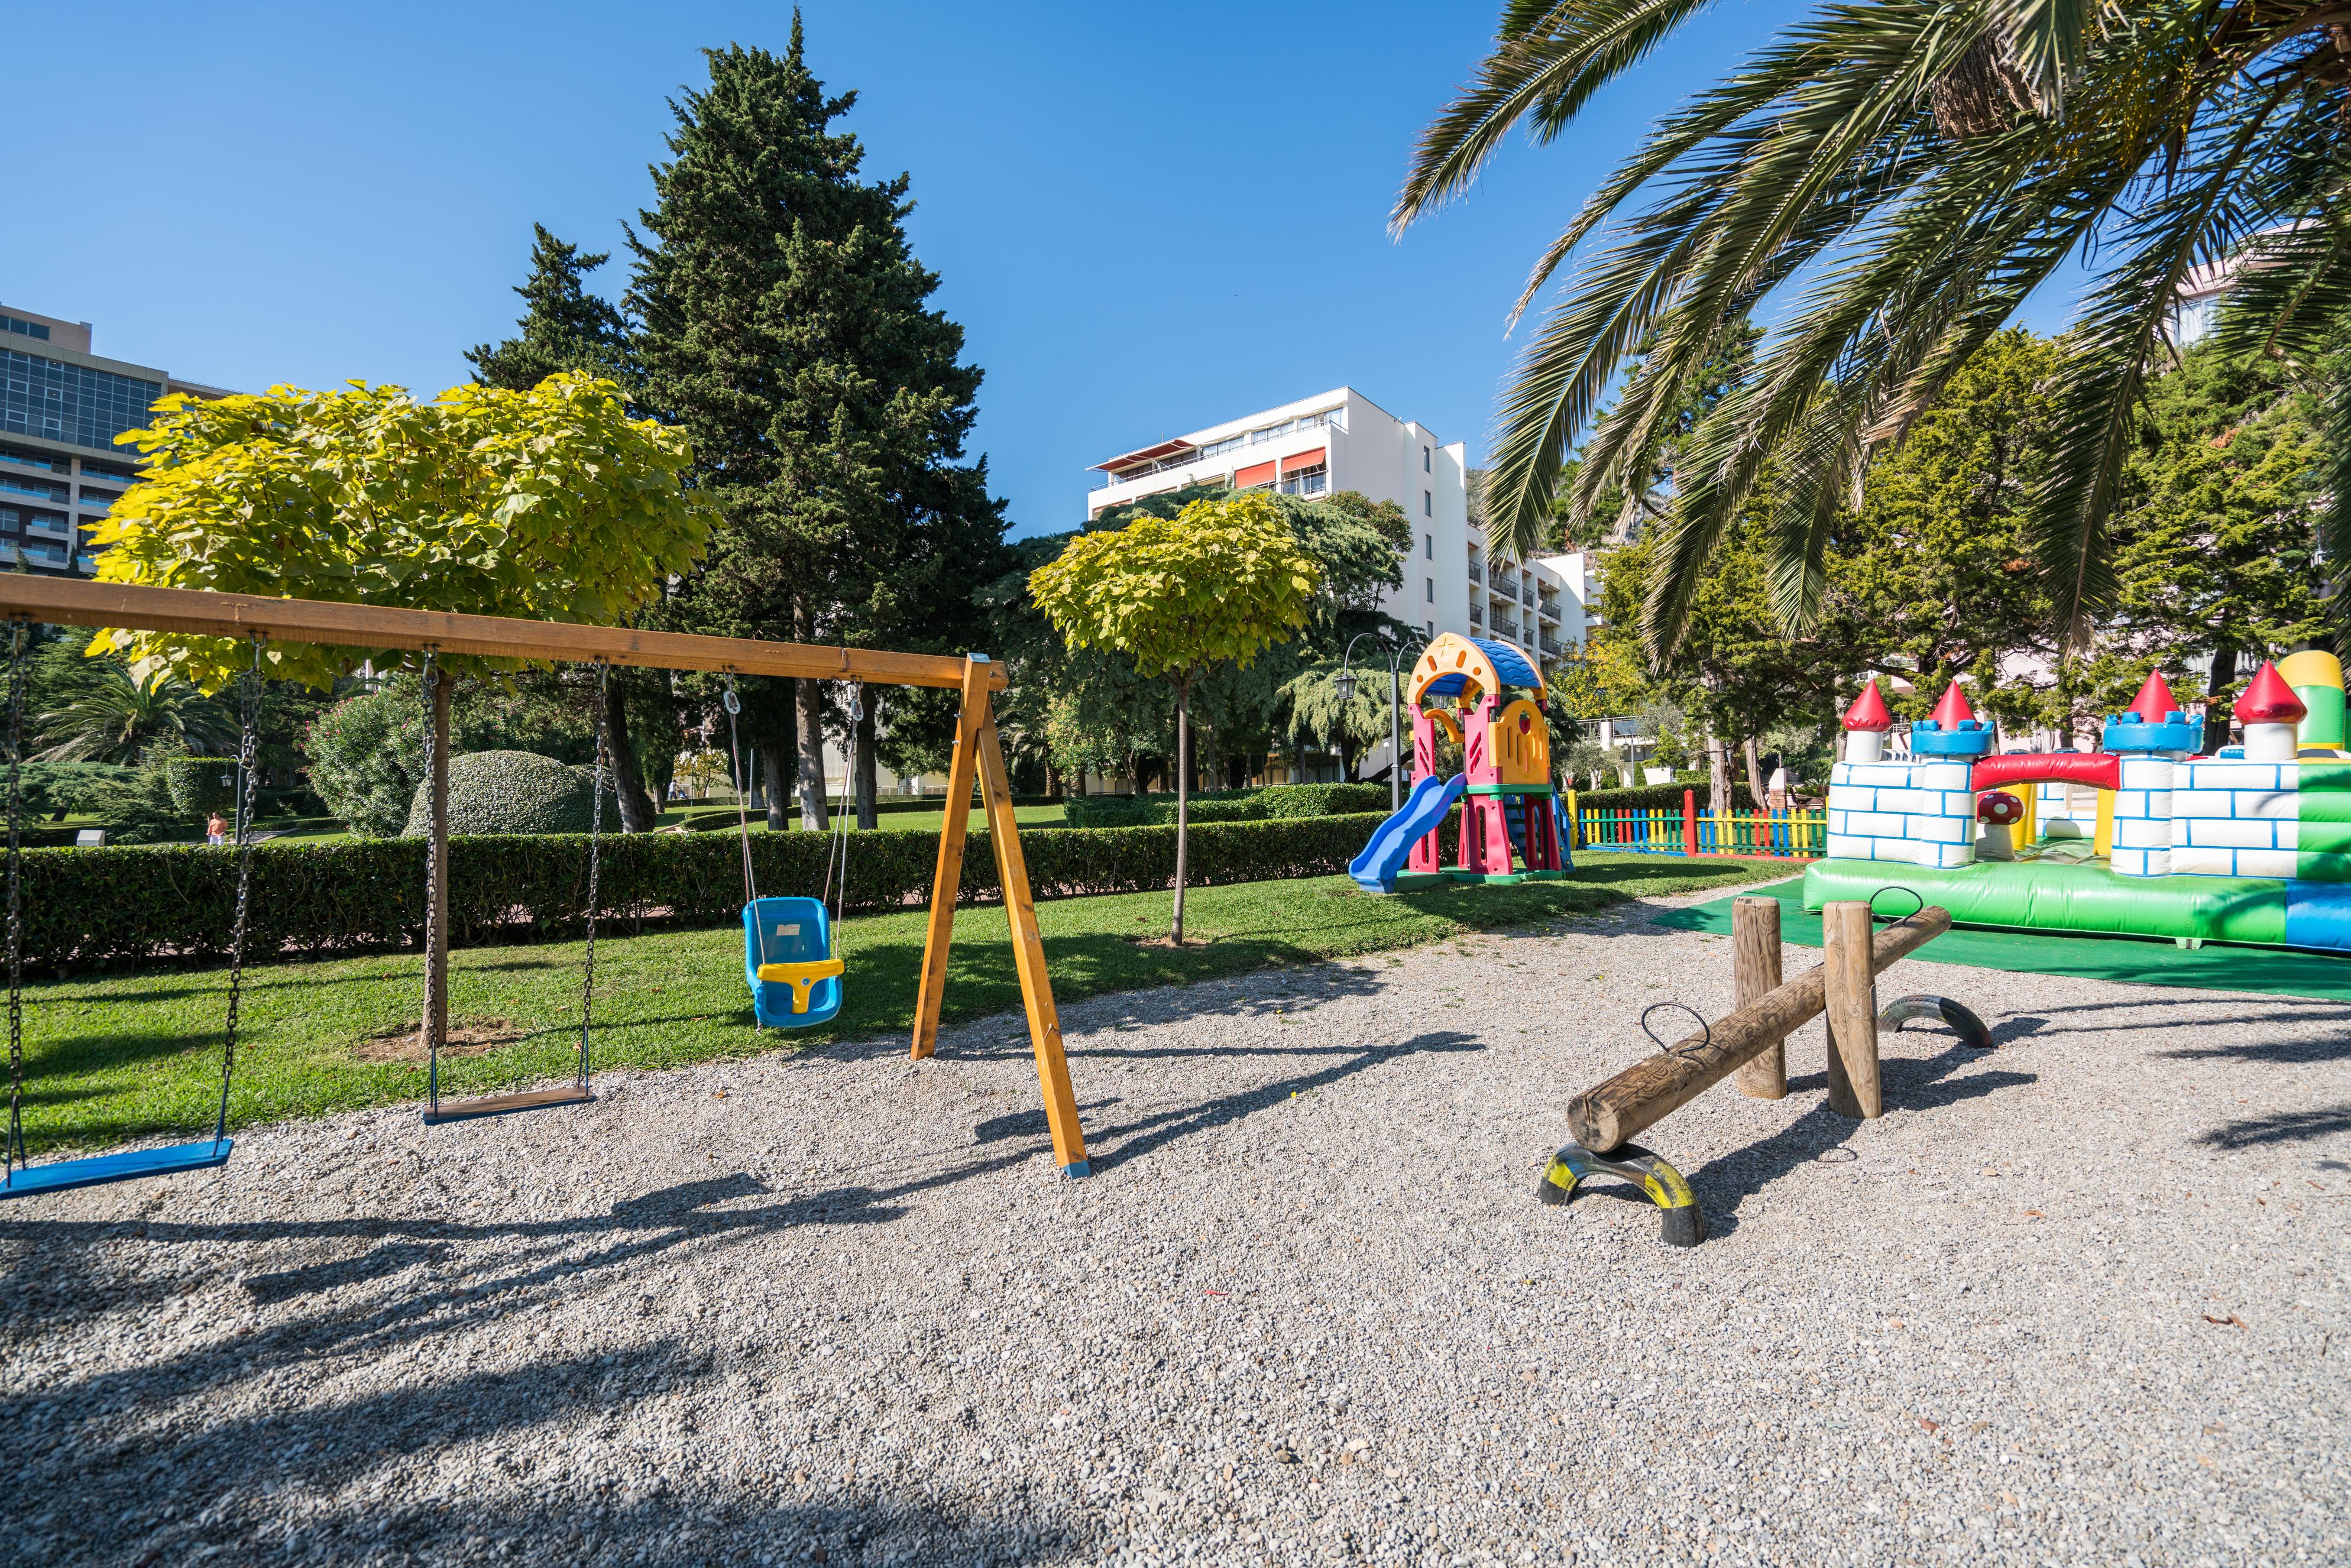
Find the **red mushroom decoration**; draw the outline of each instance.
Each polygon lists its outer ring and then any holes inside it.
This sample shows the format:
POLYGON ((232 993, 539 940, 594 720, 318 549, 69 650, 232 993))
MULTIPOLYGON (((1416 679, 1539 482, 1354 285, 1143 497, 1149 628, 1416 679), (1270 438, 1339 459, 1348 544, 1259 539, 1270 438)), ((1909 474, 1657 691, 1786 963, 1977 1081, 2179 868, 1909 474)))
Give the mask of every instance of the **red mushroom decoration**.
POLYGON ((2025 817, 2025 805, 2018 796, 2003 790, 1991 790, 1979 798, 1978 817, 1984 829, 1975 846, 1978 858, 1992 861, 2012 861, 2016 857, 2011 830, 2025 817))

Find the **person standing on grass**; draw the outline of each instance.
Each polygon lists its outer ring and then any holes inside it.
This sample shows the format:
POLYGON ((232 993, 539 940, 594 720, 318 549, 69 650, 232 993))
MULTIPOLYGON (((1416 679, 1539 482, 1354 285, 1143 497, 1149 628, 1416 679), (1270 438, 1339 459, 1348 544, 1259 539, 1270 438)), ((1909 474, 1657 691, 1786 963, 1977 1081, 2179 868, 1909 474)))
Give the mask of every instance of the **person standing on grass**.
POLYGON ((209 815, 205 828, 207 843, 213 846, 222 846, 225 843, 226 822, 216 810, 209 815))

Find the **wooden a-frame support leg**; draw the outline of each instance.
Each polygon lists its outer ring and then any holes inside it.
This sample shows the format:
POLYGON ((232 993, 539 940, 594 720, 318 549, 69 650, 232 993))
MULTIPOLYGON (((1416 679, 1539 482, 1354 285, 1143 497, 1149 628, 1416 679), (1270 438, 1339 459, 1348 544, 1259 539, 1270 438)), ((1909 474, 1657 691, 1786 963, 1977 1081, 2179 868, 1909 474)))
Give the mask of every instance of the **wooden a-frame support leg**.
POLYGON ((976 775, 980 785, 1004 895, 1015 956, 1056 1163, 1071 1177, 1086 1176, 1090 1167, 1065 1056, 1006 769, 987 684, 987 664, 977 659, 967 663, 930 911, 911 1054, 917 1061, 935 1053, 965 850, 970 798, 976 775))

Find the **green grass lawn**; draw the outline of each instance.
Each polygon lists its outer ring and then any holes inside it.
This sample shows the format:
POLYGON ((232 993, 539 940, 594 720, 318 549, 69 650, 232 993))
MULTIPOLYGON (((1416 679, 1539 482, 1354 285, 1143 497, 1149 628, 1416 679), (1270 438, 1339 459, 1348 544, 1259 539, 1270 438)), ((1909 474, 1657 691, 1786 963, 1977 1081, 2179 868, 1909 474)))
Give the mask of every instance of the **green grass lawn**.
MULTIPOLYGON (((1788 863, 1584 853, 1569 882, 1440 890, 1387 897, 1361 894, 1343 877, 1193 889, 1187 898, 1187 946, 1180 951, 1137 942, 1165 934, 1171 904, 1167 892, 1045 902, 1038 910, 1059 1000, 1407 946, 1483 930, 1538 928, 1627 899, 1782 877, 1788 863)), ((27 987, 25 1012, 26 1142, 36 1150, 109 1144, 148 1134, 207 1130, 213 1123, 227 971, 168 968, 27 987)), ((762 1036, 750 1015, 738 929, 669 931, 599 941, 593 1054, 599 1066, 669 1067, 841 1038, 910 1031, 925 915, 913 911, 846 920, 838 938, 847 967, 845 1008, 830 1027, 762 1036)), ((423 1066, 369 1059, 370 1041, 415 1027, 423 960, 413 953, 275 965, 247 970, 232 1126, 421 1099, 423 1066)), ((580 943, 466 949, 453 955, 452 1030, 475 1025, 512 1041, 443 1062, 444 1093, 459 1097, 568 1074, 579 1033, 580 943)), ((944 1016, 950 1023, 1019 1007, 1019 996, 1002 909, 970 906, 958 913, 944 1016)))

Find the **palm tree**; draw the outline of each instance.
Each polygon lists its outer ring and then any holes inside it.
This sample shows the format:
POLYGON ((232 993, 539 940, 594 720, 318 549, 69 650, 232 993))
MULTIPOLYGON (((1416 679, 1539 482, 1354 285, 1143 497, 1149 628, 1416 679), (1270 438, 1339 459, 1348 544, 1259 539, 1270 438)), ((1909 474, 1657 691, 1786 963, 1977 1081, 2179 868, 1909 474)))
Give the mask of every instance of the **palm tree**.
MULTIPOLYGON (((2064 342, 2060 448, 2039 502, 2039 544, 2069 640, 2078 645, 2114 587, 2105 528, 2145 380, 2168 359, 2168 315, 2191 269, 2235 259, 2244 280, 2221 312, 2222 343, 2309 361, 2351 313, 2351 17, 2337 1, 1847 0, 1821 9, 1655 126, 1535 264, 1513 322, 1584 240, 1606 228, 1605 243, 1582 259, 1506 383, 1486 505, 1497 544, 1530 553, 1551 520, 1567 453, 1582 447, 1565 500, 1579 522, 1604 494, 1631 492, 1690 382, 1772 295, 1787 306, 1747 377, 1711 407, 1682 446, 1643 632, 1656 659, 1673 648, 1705 560, 1770 464, 1775 609, 1797 631, 1818 612, 1828 528, 1873 449, 1898 438, 1947 380, 2072 255, 2094 257, 2097 276, 2064 342), (1636 348, 1641 359, 1603 404, 1636 348)), ((1705 8, 1703 0, 1507 0, 1494 52, 1421 140, 1394 217, 1398 229, 1466 190, 1504 135, 1522 120, 1541 142, 1566 132, 1588 99, 1705 8)), ((2337 483, 2322 528, 2331 556, 2351 551, 2351 483, 2337 483)), ((2331 404, 2336 478, 2351 482, 2351 393, 2331 404)))
POLYGON ((158 673, 141 680, 119 660, 94 661, 86 682, 62 708, 37 716, 35 732, 47 747, 37 755, 38 760, 136 764, 153 742, 167 737, 178 739, 194 755, 217 755, 236 743, 237 728, 226 706, 187 682, 158 673))

